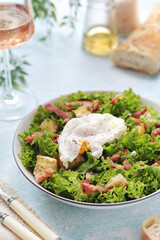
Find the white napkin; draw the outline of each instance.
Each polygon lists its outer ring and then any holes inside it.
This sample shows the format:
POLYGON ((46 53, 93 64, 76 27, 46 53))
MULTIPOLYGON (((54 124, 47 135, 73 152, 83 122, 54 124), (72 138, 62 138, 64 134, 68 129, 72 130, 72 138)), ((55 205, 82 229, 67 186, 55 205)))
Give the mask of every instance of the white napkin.
MULTIPOLYGON (((10 208, 9 207, 1 197, 0 198, 0 212, 3 212, 9 215, 21 224, 27 228, 41 239, 43 239, 26 223, 10 208)), ((25 206, 29 210, 35 215, 38 217, 38 216, 34 210, 27 204, 13 188, 6 183, 6 181, 1 178, 0 179, 0 188, 5 192, 11 196, 14 197, 25 206)), ((20 238, 13 233, 2 224, 0 224, 0 240, 19 240, 20 238)), ((45 225, 49 226, 45 223, 45 225)), ((43 222, 42 219, 41 221, 43 222)))

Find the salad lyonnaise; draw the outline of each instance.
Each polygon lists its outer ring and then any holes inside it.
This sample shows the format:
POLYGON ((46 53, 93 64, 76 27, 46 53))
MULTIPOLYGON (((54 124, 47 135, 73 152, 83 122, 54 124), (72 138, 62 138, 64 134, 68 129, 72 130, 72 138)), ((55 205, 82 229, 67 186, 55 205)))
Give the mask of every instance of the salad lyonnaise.
POLYGON ((127 201, 143 197, 157 191, 160 187, 160 118, 159 113, 150 106, 144 106, 140 101, 140 96, 135 94, 131 89, 123 91, 125 93, 116 95, 112 92, 107 95, 106 92, 99 92, 86 94, 80 91, 69 95, 60 97, 59 101, 53 104, 47 104, 44 106, 39 106, 28 131, 23 133, 20 137, 22 144, 22 151, 20 155, 21 160, 24 165, 32 170, 37 182, 50 191, 58 195, 78 201, 101 203, 113 203, 127 201), (109 123, 104 119, 109 116, 113 120, 109 123))

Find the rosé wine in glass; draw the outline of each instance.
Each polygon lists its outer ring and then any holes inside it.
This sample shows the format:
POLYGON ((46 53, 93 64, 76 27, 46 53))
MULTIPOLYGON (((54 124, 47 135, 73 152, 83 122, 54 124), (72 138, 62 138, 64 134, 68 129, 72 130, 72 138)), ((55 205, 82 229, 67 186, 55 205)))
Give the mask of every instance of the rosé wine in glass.
POLYGON ((9 56, 8 49, 17 47, 23 44, 29 40, 32 36, 34 32, 34 27, 33 18, 30 0, 10 0, 7 2, 7 4, 5 0, 0 1, 0 49, 3 49, 3 54, 5 73, 5 89, 0 91, 0 120, 16 120, 22 118, 32 109, 35 104, 36 106, 36 100, 34 96, 31 92, 17 89, 13 89, 12 84, 10 71, 9 67, 9 56))

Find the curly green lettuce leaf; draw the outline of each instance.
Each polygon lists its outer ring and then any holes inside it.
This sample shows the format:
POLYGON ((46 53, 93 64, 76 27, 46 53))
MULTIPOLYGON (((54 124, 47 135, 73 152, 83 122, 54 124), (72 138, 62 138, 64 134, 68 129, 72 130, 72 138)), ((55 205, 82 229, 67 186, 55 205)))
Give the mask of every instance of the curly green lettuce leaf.
POLYGON ((48 156, 50 157, 57 158, 58 148, 58 144, 53 142, 52 139, 52 138, 54 135, 54 133, 47 129, 42 133, 42 135, 37 136, 33 141, 31 144, 32 145, 37 145, 37 146, 39 150, 39 155, 48 156))
POLYGON ((136 152, 135 159, 135 161, 146 161, 150 162, 158 160, 158 155, 160 152, 160 146, 158 143, 158 139, 153 142, 150 142, 150 140, 151 136, 148 134, 144 134, 141 136, 139 136, 138 131, 137 129, 135 132, 127 131, 127 133, 124 137, 122 141, 122 143, 124 147, 129 149, 131 152, 134 151, 136 152))
MULTIPOLYGON (((57 158, 58 146, 58 144, 57 144, 52 141, 52 137, 55 135, 50 130, 46 129, 43 133, 35 138, 34 139, 32 143, 28 143, 26 140, 22 141, 22 144, 21 155, 19 156, 24 166, 25 166, 32 169, 35 167, 36 161, 36 156, 39 155, 47 156, 55 158, 57 158)), ((23 138, 23 139, 28 135, 25 133, 22 135, 19 136, 23 138)))
MULTIPOLYGON (((131 113, 135 112, 139 110, 143 107, 144 107, 140 102, 140 96, 135 94, 131 88, 129 90, 125 90, 123 96, 122 94, 122 98, 118 99, 116 103, 114 104, 110 104, 109 101, 107 102, 100 108, 102 114, 103 113, 109 113, 113 115, 118 117, 123 116, 123 115, 125 111, 129 111, 131 113)), ((110 96, 110 100, 114 97, 113 94, 111 98, 110 96)))
MULTIPOLYGON (((99 190, 91 194, 84 193, 81 187, 81 182, 84 182, 84 174, 82 178, 82 167, 80 172, 71 170, 67 171, 61 168, 59 172, 54 172, 51 178, 44 181, 42 184, 43 187, 59 195, 79 201, 93 202, 98 203, 113 203, 122 202, 126 201, 140 198, 152 193, 156 191, 160 188, 160 167, 149 166, 142 162, 136 164, 132 167, 126 171, 127 170, 121 169, 113 169, 110 165, 108 160, 103 159, 103 161, 106 161, 106 168, 104 171, 98 172, 97 169, 101 163, 101 161, 92 168, 90 180, 90 184, 102 186, 104 187, 107 183, 111 177, 113 177, 119 173, 121 173, 126 179, 128 183, 128 187, 121 185, 118 187, 114 187, 103 194, 100 190, 99 190)), ((86 172, 83 167, 83 173, 86 172)))
POLYGON ((75 171, 69 170, 70 171, 66 171, 62 169, 60 169, 59 173, 55 172, 53 173, 51 178, 44 181, 43 181, 41 185, 45 188, 53 192, 58 195, 72 199, 79 201, 85 201, 86 197, 87 197, 86 194, 84 194, 80 184, 80 180, 78 177, 79 174, 75 171))
POLYGON ((140 121, 146 124, 147 128, 146 129, 146 133, 151 133, 152 130, 156 128, 156 126, 160 126, 160 119, 159 112, 155 110, 152 106, 148 106, 147 109, 147 114, 141 115, 140 117, 140 121))
POLYGON ((30 168, 33 170, 35 166, 36 162, 36 157, 38 153, 38 149, 37 147, 33 147, 25 141, 23 141, 21 145, 21 154, 19 154, 19 158, 21 159, 22 163, 25 167, 30 168))

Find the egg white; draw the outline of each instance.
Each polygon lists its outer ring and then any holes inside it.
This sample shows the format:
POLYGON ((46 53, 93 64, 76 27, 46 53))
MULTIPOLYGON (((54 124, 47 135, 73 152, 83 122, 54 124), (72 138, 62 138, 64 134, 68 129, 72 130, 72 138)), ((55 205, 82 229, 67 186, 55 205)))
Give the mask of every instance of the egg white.
POLYGON ((68 163, 73 161, 79 154, 83 141, 85 141, 90 148, 93 157, 99 158, 102 156, 103 148, 102 149, 103 144, 112 142, 116 139, 120 140, 125 134, 127 128, 123 119, 118 118, 110 114, 106 113, 107 114, 92 113, 92 114, 84 116, 80 118, 74 118, 68 121, 59 137, 58 144, 59 142, 59 156, 62 163, 65 168, 68 168, 68 163))

